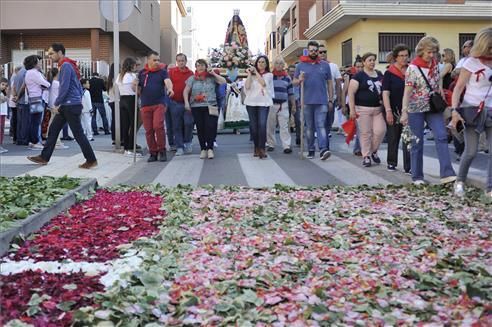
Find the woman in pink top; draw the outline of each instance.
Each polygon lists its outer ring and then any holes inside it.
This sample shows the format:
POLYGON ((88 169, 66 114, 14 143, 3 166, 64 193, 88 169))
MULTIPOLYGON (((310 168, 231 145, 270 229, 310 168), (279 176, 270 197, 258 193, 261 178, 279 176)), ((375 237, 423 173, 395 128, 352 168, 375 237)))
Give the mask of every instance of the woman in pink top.
POLYGON ((36 55, 32 55, 24 58, 24 64, 26 71, 25 82, 27 94, 29 99, 30 117, 29 147, 34 150, 42 150, 43 148, 41 136, 41 123, 43 119, 45 105, 42 96, 44 90, 50 87, 50 83, 45 78, 40 69, 40 57, 36 55))

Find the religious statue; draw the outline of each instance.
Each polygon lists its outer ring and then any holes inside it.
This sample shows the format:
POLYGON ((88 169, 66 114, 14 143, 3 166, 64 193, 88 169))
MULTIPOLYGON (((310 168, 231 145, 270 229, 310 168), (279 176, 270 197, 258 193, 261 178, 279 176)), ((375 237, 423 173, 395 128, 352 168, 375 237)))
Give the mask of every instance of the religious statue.
POLYGON ((239 47, 248 48, 248 44, 246 30, 243 23, 239 16, 239 10, 234 10, 234 15, 228 25, 225 41, 225 44, 231 45, 235 44, 239 47))

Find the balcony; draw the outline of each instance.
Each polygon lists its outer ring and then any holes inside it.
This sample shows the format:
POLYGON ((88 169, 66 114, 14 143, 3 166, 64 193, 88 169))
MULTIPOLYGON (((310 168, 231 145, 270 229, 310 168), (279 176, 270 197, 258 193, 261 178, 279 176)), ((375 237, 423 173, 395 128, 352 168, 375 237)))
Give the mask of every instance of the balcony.
MULTIPOLYGON (((420 19, 425 20, 439 19, 443 20, 450 19, 454 20, 459 19, 463 20, 486 19, 490 19, 491 11, 490 2, 486 1, 471 1, 460 4, 450 4, 445 0, 422 0, 398 1, 394 0, 378 1, 340 0, 336 5, 311 27, 304 32, 305 37, 312 39, 327 39, 345 29, 359 20, 371 18, 376 19, 420 19)), ((326 1, 333 5, 332 1, 326 1)))

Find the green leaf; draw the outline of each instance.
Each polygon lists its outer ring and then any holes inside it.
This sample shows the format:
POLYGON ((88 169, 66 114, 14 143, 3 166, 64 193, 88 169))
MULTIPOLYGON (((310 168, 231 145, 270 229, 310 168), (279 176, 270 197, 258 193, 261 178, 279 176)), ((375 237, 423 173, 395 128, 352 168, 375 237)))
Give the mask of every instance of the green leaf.
POLYGON ((73 301, 64 301, 66 302, 62 302, 56 305, 57 308, 61 310, 66 312, 71 310, 71 307, 77 302, 73 301))

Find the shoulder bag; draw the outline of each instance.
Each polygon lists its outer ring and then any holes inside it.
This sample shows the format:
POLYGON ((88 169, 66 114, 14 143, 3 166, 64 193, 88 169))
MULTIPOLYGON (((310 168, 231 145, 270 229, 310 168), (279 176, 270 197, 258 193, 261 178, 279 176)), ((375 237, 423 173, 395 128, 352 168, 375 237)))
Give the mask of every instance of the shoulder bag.
POLYGON ((447 104, 443 98, 440 93, 433 91, 433 90, 429 82, 421 68, 417 66, 423 77, 428 87, 430 92, 429 94, 429 98, 430 112, 433 113, 443 113, 447 106, 447 104))
POLYGON ((485 122, 487 114, 485 109, 485 101, 489 94, 492 87, 492 82, 485 96, 478 106, 466 107, 461 107, 457 109, 459 113, 464 120, 467 127, 476 127, 480 125, 485 122))

